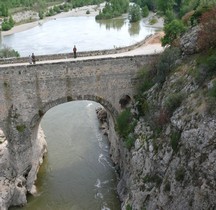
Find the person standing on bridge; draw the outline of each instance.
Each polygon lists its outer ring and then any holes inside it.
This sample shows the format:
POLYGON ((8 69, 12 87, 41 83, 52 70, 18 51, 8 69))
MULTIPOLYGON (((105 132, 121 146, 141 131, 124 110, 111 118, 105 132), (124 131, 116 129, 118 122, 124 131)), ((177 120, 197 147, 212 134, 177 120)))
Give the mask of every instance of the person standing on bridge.
POLYGON ((76 54, 77 50, 77 49, 75 45, 74 46, 73 50, 74 58, 78 57, 77 56, 76 54))
POLYGON ((32 56, 31 56, 33 64, 37 63, 36 62, 36 59, 34 53, 32 53, 32 56))
POLYGON ((32 64, 32 58, 30 54, 29 57, 29 64, 32 64))

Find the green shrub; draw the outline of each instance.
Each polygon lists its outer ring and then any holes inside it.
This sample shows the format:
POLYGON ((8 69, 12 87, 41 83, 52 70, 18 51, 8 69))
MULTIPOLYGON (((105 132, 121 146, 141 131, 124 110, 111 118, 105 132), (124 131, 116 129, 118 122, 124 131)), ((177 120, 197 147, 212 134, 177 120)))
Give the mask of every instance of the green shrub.
POLYGON ((156 24, 158 22, 156 18, 152 18, 149 20, 149 24, 152 25, 156 24))
POLYGON ((24 125, 17 125, 16 128, 19 132, 23 132, 25 130, 26 126, 24 125))
POLYGON ((165 107, 169 114, 172 115, 172 114, 181 104, 183 99, 183 95, 180 93, 172 93, 174 94, 170 94, 167 98, 165 102, 165 107))
POLYGON ((163 53, 162 53, 156 66, 157 72, 157 76, 156 81, 161 84, 166 80, 166 77, 170 72, 176 65, 176 60, 179 59, 180 55, 180 49, 175 47, 168 47, 170 48, 166 48, 163 53))
POLYGON ((132 210, 132 209, 131 205, 127 204, 126 209, 127 210, 132 210))
POLYGON ((171 23, 165 24, 164 31, 165 31, 165 35, 162 39, 162 45, 164 46, 168 45, 166 44, 172 45, 175 40, 180 37, 180 36, 185 30, 185 28, 183 22, 180 20, 175 19, 170 22, 171 23))
POLYGON ((144 17, 148 17, 149 13, 149 9, 147 5, 145 5, 142 9, 142 16, 144 17))
POLYGON ((13 49, 9 47, 5 46, 4 47, 4 48, 0 50, 0 58, 4 58, 15 57, 20 57, 19 53, 13 49))
POLYGON ((172 148, 174 152, 177 152, 179 147, 179 141, 181 136, 181 132, 176 131, 172 133, 171 136, 170 143, 172 148))
POLYGON ((132 22, 136 22, 140 20, 141 18, 141 13, 140 6, 136 4, 133 4, 133 5, 129 7, 129 21, 132 22))
POLYGON ((137 79, 138 79, 137 89, 138 93, 142 94, 143 93, 151 88, 155 83, 153 79, 153 77, 150 71, 149 70, 141 69, 138 73, 137 79))
POLYGON ((216 79, 214 82, 213 80, 213 85, 211 89, 209 89, 208 93, 209 97, 216 98, 216 79))
POLYGON ((130 136, 126 137, 125 141, 125 145, 128 150, 130 150, 134 145, 135 141, 135 137, 133 136, 130 136))
POLYGON ((154 175, 147 175, 143 178, 143 182, 146 183, 151 182, 155 183, 158 188, 160 186, 162 182, 162 178, 158 175, 156 174, 152 174, 154 175))
POLYGON ((132 114, 129 109, 125 109, 125 110, 121 112, 117 118, 117 120, 116 129, 120 136, 124 137, 124 138, 128 137, 128 136, 133 130, 136 124, 136 121, 134 121, 132 114))

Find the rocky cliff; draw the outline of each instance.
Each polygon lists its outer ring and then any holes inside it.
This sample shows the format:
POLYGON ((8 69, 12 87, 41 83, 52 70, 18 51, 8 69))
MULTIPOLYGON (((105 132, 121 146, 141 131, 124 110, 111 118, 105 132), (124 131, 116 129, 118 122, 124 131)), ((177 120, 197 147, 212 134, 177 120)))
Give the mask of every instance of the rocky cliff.
POLYGON ((197 65, 199 55, 193 55, 189 57, 182 57, 178 62, 177 67, 173 68, 162 85, 156 84, 150 89, 142 94, 146 104, 145 107, 146 113, 138 121, 133 134, 134 138, 134 145, 130 148, 126 148, 125 139, 116 137, 113 133, 114 125, 110 126, 111 155, 114 161, 120 170, 120 180, 118 186, 118 193, 122 202, 122 210, 160 210, 165 209, 187 210, 216 209, 216 105, 216 78, 214 73, 204 76, 208 70, 208 66, 203 64, 197 65))
POLYGON ((43 157, 46 152, 46 147, 47 147, 44 134, 40 127, 36 139, 32 140, 32 151, 31 168, 27 177, 25 174, 17 176, 12 167, 13 163, 11 162, 10 155, 8 149, 8 142, 3 133, 1 129, 0 130, 0 187, 0 210, 7 210, 11 206, 21 206, 27 203, 27 199, 26 197, 27 192, 32 194, 36 193, 36 188, 34 184, 37 177, 37 173, 39 169, 39 167, 43 161, 43 157))

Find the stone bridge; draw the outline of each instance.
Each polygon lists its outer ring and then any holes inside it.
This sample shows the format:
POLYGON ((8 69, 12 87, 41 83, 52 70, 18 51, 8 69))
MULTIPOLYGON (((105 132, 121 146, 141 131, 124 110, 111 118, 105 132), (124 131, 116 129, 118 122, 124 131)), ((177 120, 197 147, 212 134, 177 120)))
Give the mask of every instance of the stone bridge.
POLYGON ((30 65, 26 64, 0 67, 0 126, 8 139, 11 162, 17 174, 24 174, 31 166, 30 162, 32 153, 32 142, 36 138, 40 121, 43 115, 51 108, 60 104, 75 100, 90 100, 98 102, 105 107, 105 108, 114 118, 120 110, 119 100, 123 95, 127 95, 133 98, 135 87, 135 80, 137 71, 157 55, 140 55, 133 56, 110 58, 94 58, 86 60, 68 60, 30 65))

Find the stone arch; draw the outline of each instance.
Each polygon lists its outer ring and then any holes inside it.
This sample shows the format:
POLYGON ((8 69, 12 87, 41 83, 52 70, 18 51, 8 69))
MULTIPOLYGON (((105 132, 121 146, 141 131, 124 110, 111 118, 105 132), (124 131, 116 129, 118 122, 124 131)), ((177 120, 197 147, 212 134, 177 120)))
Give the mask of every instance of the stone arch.
POLYGON ((105 109, 109 111, 109 112, 112 116, 115 122, 115 120, 118 114, 118 112, 115 108, 110 102, 103 98, 95 95, 84 95, 82 96, 76 96, 72 98, 71 96, 63 97, 47 103, 40 109, 36 111, 35 115, 33 117, 30 122, 30 127, 33 128, 36 126, 41 119, 44 114, 50 109, 56 106, 61 104, 78 100, 89 100, 97 102, 101 104, 105 109))

